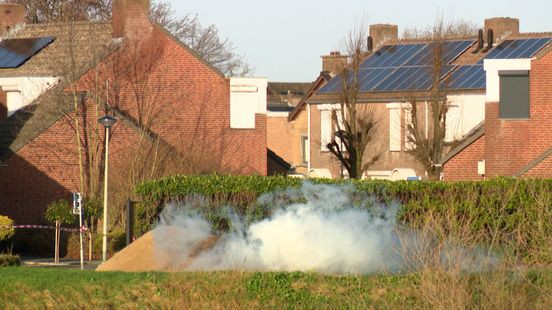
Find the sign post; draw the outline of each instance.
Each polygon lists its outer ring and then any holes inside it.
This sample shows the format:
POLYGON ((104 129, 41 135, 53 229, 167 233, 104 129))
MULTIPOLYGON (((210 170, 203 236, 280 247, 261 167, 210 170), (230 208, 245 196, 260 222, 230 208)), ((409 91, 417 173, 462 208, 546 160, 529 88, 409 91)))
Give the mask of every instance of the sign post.
POLYGON ((73 214, 75 214, 79 216, 79 226, 80 248, 80 262, 81 270, 84 270, 84 261, 83 240, 83 214, 82 199, 82 195, 79 193, 73 193, 73 214))

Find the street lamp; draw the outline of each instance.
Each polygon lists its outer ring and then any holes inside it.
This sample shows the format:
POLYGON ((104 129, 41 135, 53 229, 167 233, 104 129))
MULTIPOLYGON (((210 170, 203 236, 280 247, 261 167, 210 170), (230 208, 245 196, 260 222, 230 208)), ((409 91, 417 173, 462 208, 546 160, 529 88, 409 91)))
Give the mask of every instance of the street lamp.
POLYGON ((106 115, 97 121, 104 126, 105 130, 105 159, 104 182, 104 188, 103 221, 103 236, 102 255, 102 259, 104 263, 107 258, 107 212, 108 190, 108 164, 109 142, 109 136, 110 128, 114 125, 117 120, 110 116, 106 115))

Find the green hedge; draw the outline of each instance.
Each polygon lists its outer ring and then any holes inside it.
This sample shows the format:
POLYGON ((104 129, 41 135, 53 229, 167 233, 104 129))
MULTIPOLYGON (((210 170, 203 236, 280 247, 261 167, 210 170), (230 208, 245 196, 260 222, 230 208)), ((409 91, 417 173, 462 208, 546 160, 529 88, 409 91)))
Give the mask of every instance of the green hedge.
POLYGON ((20 259, 18 255, 4 254, 0 254, 0 267, 19 266, 20 264, 20 259))
MULTIPOLYGON (((314 183, 345 185, 353 186, 357 192, 372 196, 381 202, 397 201, 401 204, 400 219, 415 227, 422 227, 428 224, 431 217, 440 216, 444 222, 446 214, 449 222, 454 217, 453 223, 449 223, 447 230, 452 230, 467 226, 482 239, 490 242, 515 243, 521 246, 523 251, 551 246, 548 236, 552 236, 552 179, 532 179, 496 178, 487 181, 471 182, 457 182, 367 181, 355 180, 347 181, 323 179, 309 180, 314 183)), ((256 203, 257 197, 264 193, 279 192, 300 187, 303 181, 295 178, 250 176, 211 176, 174 176, 155 181, 146 182, 136 187, 135 191, 139 198, 138 218, 140 219, 138 230, 144 232, 152 228, 165 204, 174 201, 183 201, 202 210, 212 222, 216 223, 222 215, 216 211, 222 206, 232 206, 238 213, 254 221, 270 215, 275 206, 256 203)), ((552 255, 546 250, 546 259, 552 262, 552 255)))

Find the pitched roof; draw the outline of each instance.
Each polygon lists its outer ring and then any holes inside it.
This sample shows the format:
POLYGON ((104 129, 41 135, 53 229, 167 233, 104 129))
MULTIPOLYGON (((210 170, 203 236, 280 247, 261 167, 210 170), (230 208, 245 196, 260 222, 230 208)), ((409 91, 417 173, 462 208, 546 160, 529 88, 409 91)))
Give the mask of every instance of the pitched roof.
POLYGON ((306 82, 268 82, 268 95, 286 95, 289 93, 296 95, 304 96, 307 92, 311 86, 312 82, 304 83, 306 82))
POLYGON ((295 119, 299 113, 304 107, 306 105, 306 101, 322 86, 333 78, 327 71, 321 71, 317 79, 310 85, 310 89, 306 93, 306 94, 300 102, 296 106, 293 110, 288 117, 288 121, 291 121, 295 119))
POLYGON ((313 82, 308 83, 290 82, 269 82, 267 88, 267 106, 268 110, 273 111, 282 110, 282 109, 291 111, 296 104, 304 97, 313 82))
MULTIPOLYGON (((13 69, 0 69, 0 77, 23 76, 65 76, 59 83, 45 92, 29 105, 17 111, 8 118, 0 123, 0 162, 4 161, 46 130, 55 123, 66 113, 71 111, 72 103, 72 98, 64 91, 72 81, 76 80, 119 47, 122 42, 120 39, 112 39, 112 32, 111 23, 76 22, 71 24, 63 23, 35 24, 26 25, 10 34, 11 39, 23 38, 56 37, 55 41, 35 55, 20 67, 13 69), (72 58, 68 55, 74 55, 74 69, 70 69, 72 58)), ((173 36, 160 25, 154 24, 171 39, 178 43, 222 77, 225 77, 221 72, 204 61, 188 47, 173 36)), ((142 130, 135 120, 112 108, 115 115, 129 127, 138 131, 142 130)), ((159 138, 151 132, 147 132, 148 137, 152 139, 159 138)), ((166 142, 159 139, 160 143, 172 149, 166 142)))
POLYGON ((70 69, 72 61, 74 61, 76 69, 96 58, 104 57, 106 49, 109 49, 111 45, 119 43, 111 37, 111 23, 78 22, 69 23, 27 24, 5 37, 9 39, 38 38, 45 37, 54 37, 55 41, 36 54, 21 66, 17 68, 9 69, 0 69, 0 77, 25 76, 65 76, 70 69))
POLYGON ((273 160, 287 170, 291 169, 291 164, 286 161, 281 157, 275 153, 275 152, 268 148, 267 149, 267 157, 273 160))
POLYGON ((61 82, 36 99, 32 104, 17 111, 4 121, 0 123, 0 161, 4 161, 23 147, 60 119, 65 113, 70 111, 71 105, 70 98, 63 91, 68 84, 61 82))
MULTIPOLYGON (((55 86, 39 97, 32 104, 17 111, 6 120, 0 123, 0 162, 3 162, 58 121, 65 115, 72 112, 73 104, 73 96, 64 91, 67 86, 68 82, 63 82, 55 86)), ((113 107, 108 107, 117 119, 133 130, 140 133, 145 133, 145 137, 150 141, 157 141, 171 153, 178 154, 177 150, 165 141, 149 130, 145 130, 139 125, 137 120, 113 107)))
MULTIPOLYGON (((361 63, 359 73, 359 89, 358 98, 359 102, 378 102, 402 100, 416 92, 417 96, 423 96, 433 88, 433 67, 430 60, 432 47, 427 40, 402 40, 381 47, 372 53, 361 63)), ((513 34, 491 48, 477 49, 476 38, 452 39, 445 40, 446 48, 443 58, 443 69, 440 75, 441 87, 447 88, 449 92, 481 92, 485 90, 486 81, 483 66, 483 59, 504 58, 529 58, 541 55, 542 51, 549 51, 552 37, 550 33, 513 34)), ((321 103, 335 101, 340 92, 341 84, 341 76, 336 76, 324 87, 313 96, 310 102, 315 103, 321 103)))

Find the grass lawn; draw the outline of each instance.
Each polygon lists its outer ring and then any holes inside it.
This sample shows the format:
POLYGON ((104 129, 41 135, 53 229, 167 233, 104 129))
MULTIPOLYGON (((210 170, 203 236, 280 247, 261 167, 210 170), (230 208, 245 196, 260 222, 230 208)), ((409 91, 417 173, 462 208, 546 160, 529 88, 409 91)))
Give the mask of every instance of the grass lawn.
POLYGON ((517 308, 550 308, 552 304, 552 271, 535 271, 522 274, 514 273, 462 274, 428 272, 405 275, 357 276, 328 276, 311 273, 249 273, 243 272, 137 273, 102 273, 91 271, 11 267, 0 269, 0 308, 25 308, 165 308, 169 307, 184 308, 344 308, 365 308, 369 307, 384 308, 470 307, 517 308))

